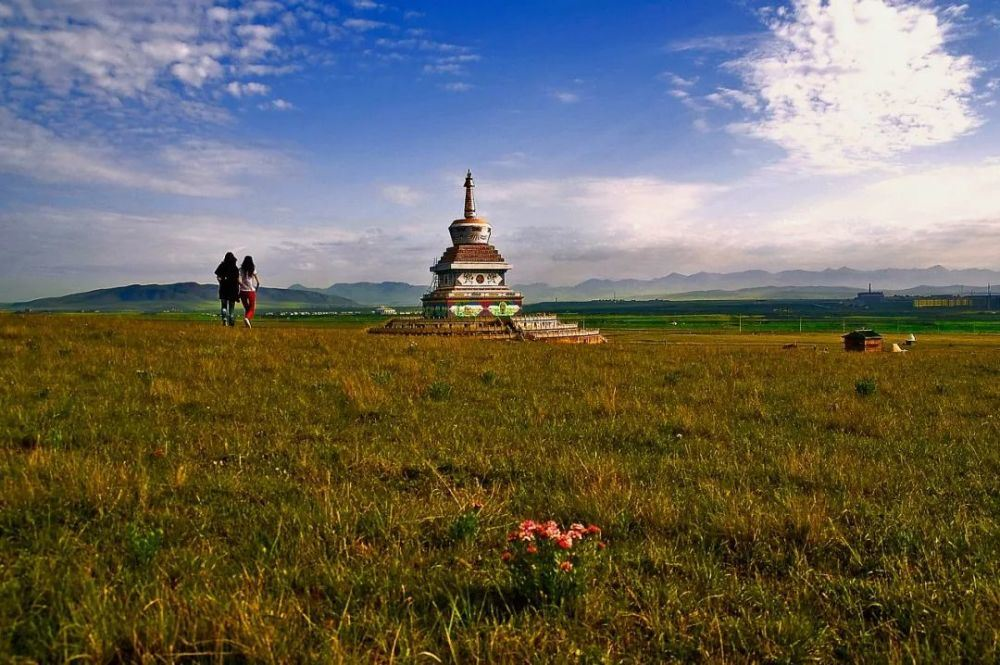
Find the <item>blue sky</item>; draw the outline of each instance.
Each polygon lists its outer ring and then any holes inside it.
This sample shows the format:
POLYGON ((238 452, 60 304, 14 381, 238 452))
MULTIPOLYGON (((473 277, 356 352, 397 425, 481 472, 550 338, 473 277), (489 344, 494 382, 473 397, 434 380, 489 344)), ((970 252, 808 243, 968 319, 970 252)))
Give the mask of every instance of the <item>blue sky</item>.
POLYGON ((1000 267, 1000 5, 982 0, 965 3, 893 0, 630 2, 381 3, 373 0, 333 3, 304 0, 281 2, 0 0, 0 302, 134 282, 207 281, 223 252, 252 253, 269 285, 369 280, 429 281, 428 267, 448 242, 446 225, 461 212, 463 172, 474 169, 480 210, 494 223, 494 241, 514 266, 513 281, 569 284, 590 277, 653 277, 676 271, 850 267, 1000 267))

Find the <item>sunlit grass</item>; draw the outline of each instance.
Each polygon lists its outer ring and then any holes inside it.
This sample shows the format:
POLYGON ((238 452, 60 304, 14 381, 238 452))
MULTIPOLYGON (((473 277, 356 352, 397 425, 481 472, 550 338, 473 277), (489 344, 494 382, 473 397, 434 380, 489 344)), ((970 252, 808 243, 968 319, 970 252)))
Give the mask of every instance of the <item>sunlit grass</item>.
POLYGON ((0 340, 0 656, 54 660, 231 655, 272 662, 315 660, 710 660, 997 661, 1000 611, 1000 337, 935 337, 906 354, 844 354, 836 333, 775 336, 623 334, 596 348, 369 336, 360 328, 295 327, 265 320, 251 331, 195 322, 110 317, 1 315, 0 340), (572 608, 537 608, 519 603, 500 560, 507 531, 524 517, 601 524, 608 564, 572 608), (859 395, 859 381, 878 387, 859 395))

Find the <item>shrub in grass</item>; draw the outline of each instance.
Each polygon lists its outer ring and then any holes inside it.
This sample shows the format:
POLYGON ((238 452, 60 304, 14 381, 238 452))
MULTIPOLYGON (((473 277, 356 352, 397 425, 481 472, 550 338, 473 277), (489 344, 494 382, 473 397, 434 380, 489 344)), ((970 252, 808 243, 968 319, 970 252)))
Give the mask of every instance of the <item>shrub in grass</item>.
POLYGON ((142 564, 149 563, 160 549, 163 539, 163 532, 161 528, 149 529, 133 523, 128 526, 126 537, 129 553, 135 562, 142 564))
POLYGON ((494 371, 488 370, 483 372, 480 376, 482 383, 488 386, 493 386, 497 384, 499 380, 498 376, 494 371))
POLYGON ((527 520, 520 523, 518 528, 508 534, 508 546, 500 556, 510 572, 513 593, 521 600, 529 604, 541 606, 558 606, 573 602, 584 593, 587 588, 600 552, 604 550, 600 529, 593 525, 585 527, 581 524, 573 524, 565 531, 555 521, 539 522, 527 520))
POLYGON ((383 386, 389 384, 393 378, 392 371, 381 369, 379 370, 374 370, 371 374, 372 381, 377 385, 383 386))
POLYGON ((442 381, 436 381, 431 383, 428 389, 428 396, 435 401, 442 401, 448 399, 452 392, 452 387, 449 383, 442 381))
POLYGON ((855 384, 856 393, 860 396, 865 397, 875 394, 877 390, 877 385, 874 378, 865 378, 857 381, 855 384))
POLYGON ((479 529, 479 519, 476 511, 471 510, 465 512, 457 517, 450 526, 448 532, 448 536, 451 541, 455 543, 463 542, 471 540, 475 537, 479 529))

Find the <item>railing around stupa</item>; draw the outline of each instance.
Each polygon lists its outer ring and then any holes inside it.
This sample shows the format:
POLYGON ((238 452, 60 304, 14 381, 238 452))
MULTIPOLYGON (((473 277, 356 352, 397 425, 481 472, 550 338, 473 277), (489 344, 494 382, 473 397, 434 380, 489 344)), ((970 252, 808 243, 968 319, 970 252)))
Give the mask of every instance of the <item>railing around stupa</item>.
POLYGON ((527 314, 510 317, 511 326, 525 339, 539 341, 556 341, 561 340, 583 342, 603 342, 604 338, 597 329, 591 330, 582 328, 576 323, 566 323, 559 321, 555 315, 549 314, 527 314))

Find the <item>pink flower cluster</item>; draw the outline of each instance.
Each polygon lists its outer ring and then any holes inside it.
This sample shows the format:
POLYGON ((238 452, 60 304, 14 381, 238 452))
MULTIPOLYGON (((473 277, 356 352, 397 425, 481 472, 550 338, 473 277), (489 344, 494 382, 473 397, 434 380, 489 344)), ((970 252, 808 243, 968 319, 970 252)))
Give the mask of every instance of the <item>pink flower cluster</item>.
POLYGON ((525 542, 534 542, 538 540, 546 540, 551 541, 561 549, 571 549, 574 540, 580 540, 589 535, 600 535, 601 529, 595 525, 585 526, 579 523, 573 523, 567 531, 562 531, 557 523, 551 520, 539 523, 532 520, 526 520, 521 522, 517 529, 508 534, 508 542, 520 541, 525 542))
MULTIPOLYGON (((536 543, 547 542, 562 550, 572 549, 574 541, 578 541, 590 536, 600 537, 601 529, 594 525, 585 526, 579 523, 573 523, 565 532, 555 521, 537 522, 530 520, 525 520, 519 524, 518 528, 508 534, 508 543, 525 543, 524 552, 530 555, 537 554, 538 550, 536 543)), ((513 558, 508 550, 502 558, 506 562, 513 558)), ((561 568, 567 572, 572 569, 572 563, 561 568)), ((599 548, 603 550, 603 543, 599 543, 599 548)))

